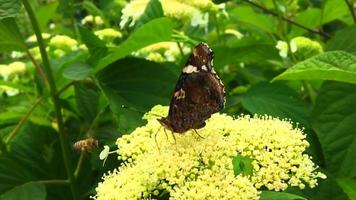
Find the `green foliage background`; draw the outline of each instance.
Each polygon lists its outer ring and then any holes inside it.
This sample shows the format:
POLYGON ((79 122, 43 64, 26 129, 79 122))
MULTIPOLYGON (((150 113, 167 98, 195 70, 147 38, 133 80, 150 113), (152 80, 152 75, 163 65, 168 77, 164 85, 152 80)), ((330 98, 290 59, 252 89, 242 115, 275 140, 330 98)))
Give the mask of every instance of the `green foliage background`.
MULTIPOLYGON (((26 77, 19 82, 12 82, 0 79, 0 85, 10 86, 21 91, 17 96, 9 96, 2 92, 0 99, 0 199, 87 199, 95 193, 95 188, 103 173, 120 165, 115 156, 109 157, 104 167, 98 156, 103 145, 115 146, 115 140, 122 135, 145 123, 141 116, 155 104, 168 105, 176 80, 189 54, 183 52, 174 62, 159 62, 151 61, 132 53, 149 45, 164 41, 170 41, 192 48, 200 41, 208 43, 215 52, 214 66, 225 84, 227 92, 227 103, 224 112, 233 115, 242 113, 265 114, 282 118, 289 118, 299 126, 305 128, 310 146, 308 152, 328 177, 315 188, 302 190, 291 188, 284 192, 263 192, 262 199, 356 199, 356 31, 355 2, 351 0, 278 0, 252 1, 244 0, 226 1, 225 15, 220 11, 210 12, 207 27, 193 27, 186 22, 165 16, 159 1, 151 0, 142 15, 133 27, 119 28, 121 12, 127 2, 123 1, 91 0, 77 1, 67 0, 49 1, 23 0, 0 0, 0 64, 7 64, 17 60, 25 62, 28 69, 26 77), (50 56, 46 58, 44 50, 40 62, 36 64, 31 58, 29 49, 37 45, 25 41, 27 37, 38 31, 67 35, 85 45, 89 51, 73 51, 61 57, 50 56), (304 36, 320 43, 325 52, 314 56, 301 58, 289 51, 287 58, 281 58, 275 46, 278 40, 289 42, 295 36, 304 36), (117 29, 123 33, 123 37, 115 40, 109 45, 94 34, 95 25, 81 25, 80 20, 87 15, 100 16, 103 20, 103 27, 117 29), (88 153, 76 151, 72 146, 76 141, 93 136, 99 141, 99 148, 88 153), (237 30, 245 36, 241 38, 226 33, 227 28, 237 30), (10 56, 12 51, 24 52, 25 56, 15 60, 10 56), (49 28, 51 23, 56 24, 55 28, 49 28)), ((39 39, 39 46, 47 46, 49 41, 39 39)), ((309 48, 301 50, 307 52, 309 48)), ((214 3, 223 3, 218 0, 214 3)))

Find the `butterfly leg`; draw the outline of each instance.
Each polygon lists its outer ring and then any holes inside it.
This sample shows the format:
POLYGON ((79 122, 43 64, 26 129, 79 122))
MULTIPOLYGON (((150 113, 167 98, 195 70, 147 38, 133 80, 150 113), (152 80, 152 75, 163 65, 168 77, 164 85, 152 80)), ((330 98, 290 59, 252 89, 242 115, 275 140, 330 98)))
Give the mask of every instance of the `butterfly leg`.
MULTIPOLYGON (((162 127, 160 127, 156 133, 155 132, 154 138, 156 145, 160 153, 160 150, 157 139, 157 136, 162 127)), ((165 130, 165 129, 164 128, 164 130, 165 130)))
POLYGON ((193 129, 193 130, 197 136, 198 135, 200 138, 204 139, 204 137, 203 137, 198 133, 196 129, 193 129))
POLYGON ((169 139, 168 136, 167 131, 166 133, 166 129, 164 129, 164 131, 167 141, 169 139))
POLYGON ((175 143, 176 145, 176 139, 173 131, 171 131, 171 133, 173 137, 175 143))

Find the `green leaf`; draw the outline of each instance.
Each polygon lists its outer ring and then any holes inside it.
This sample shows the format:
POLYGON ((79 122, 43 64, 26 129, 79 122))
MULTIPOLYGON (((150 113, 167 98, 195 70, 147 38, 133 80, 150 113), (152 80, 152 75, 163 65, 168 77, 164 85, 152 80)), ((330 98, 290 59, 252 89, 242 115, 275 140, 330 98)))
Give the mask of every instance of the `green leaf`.
POLYGON ((107 98, 111 108, 118 121, 120 130, 125 131, 131 130, 141 124, 142 124, 141 116, 152 107, 157 104, 161 104, 168 105, 175 83, 177 76, 164 66, 160 65, 160 64, 137 58, 128 58, 117 61, 106 68, 106 69, 99 73, 98 78, 99 82, 104 93, 107 98), (124 109, 123 106, 129 107, 124 109))
POLYGON ((81 38, 82 42, 87 46, 89 50, 95 48, 106 48, 106 46, 105 42, 101 40, 91 31, 82 26, 78 26, 78 28, 81 38))
POLYGON ((0 52, 17 50, 15 51, 25 51, 26 47, 23 39, 21 34, 20 33, 14 18, 8 18, 0 20, 0 52))
POLYGON ((167 18, 159 18, 151 21, 147 23, 141 27, 136 31, 125 41, 119 46, 113 49, 113 50, 110 54, 99 61, 96 67, 95 72, 100 71, 108 65, 128 55, 134 51, 138 50, 148 45, 163 41, 167 41, 171 39, 172 32, 173 26, 172 22, 167 18))
POLYGON ((77 83, 79 84, 75 84, 75 93, 76 103, 77 107, 80 112, 81 116, 88 122, 92 122, 97 115, 99 107, 99 97, 100 95, 97 87, 92 83, 77 83))
POLYGON ((338 179, 337 182, 339 185, 348 196, 351 200, 355 200, 356 198, 356 180, 354 179, 338 179))
POLYGON ((232 158, 234 159, 232 160, 233 164, 234 175, 236 176, 242 174, 243 176, 252 175, 253 171, 252 161, 254 161, 250 158, 239 155, 236 156, 232 158))
POLYGON ((303 102, 299 95, 292 89, 283 84, 277 82, 273 83, 262 82, 251 87, 242 99, 242 104, 245 109, 252 113, 263 114, 267 114, 275 117, 292 119, 292 121, 302 124, 302 126, 307 127, 309 126, 308 119, 308 110, 306 106, 303 102))
POLYGON ((347 5, 346 6, 345 1, 335 0, 327 0, 324 6, 323 12, 322 23, 324 24, 340 18, 348 14, 349 13, 347 5))
POLYGON ((238 6, 238 7, 232 10, 231 13, 233 13, 236 17, 238 21, 248 24, 252 25, 266 32, 272 33, 276 32, 277 22, 274 18, 265 14, 262 14, 254 11, 251 6, 238 6))
POLYGON ((266 191, 262 191, 261 198, 259 199, 264 200, 306 200, 306 198, 293 194, 284 192, 266 191))
POLYGON ((102 11, 93 3, 89 1, 85 0, 87 1, 82 2, 82 7, 86 9, 89 13, 95 16, 99 16, 103 19, 104 19, 104 15, 102 11))
MULTIPOLYGON (((295 21, 309 28, 314 29, 320 25, 321 11, 319 8, 308 8, 307 10, 297 13, 296 16, 295 21)), ((302 35, 306 32, 308 32, 306 30, 296 26, 292 26, 291 37, 294 37, 302 35)))
POLYGON ((12 17, 16 17, 18 13, 21 8, 21 1, 19 0, 0 0, 0 20, 6 18, 12 17))
POLYGON ((337 175, 337 177, 355 177, 356 175, 356 150, 356 128, 355 124, 356 120, 356 98, 356 89, 355 85, 328 81, 323 84, 321 88, 313 109, 312 116, 313 121, 312 125, 317 134, 321 144, 325 159, 327 168, 329 172, 337 175))
POLYGON ((64 167, 62 163, 63 162, 60 155, 60 150, 57 138, 57 133, 52 129, 46 127, 34 125, 31 123, 26 123, 22 129, 10 143, 10 152, 7 154, 0 155, 0 193, 2 193, 25 183, 37 180, 46 180, 55 177, 62 177, 61 174, 65 173, 64 167))
POLYGON ((356 52, 356 40, 354 39, 356 36, 356 27, 355 25, 346 28, 336 33, 336 35, 327 42, 326 49, 329 51, 338 50, 342 50, 353 53, 354 52, 356 52))
POLYGON ((20 200, 18 199, 25 200, 35 200, 33 199, 40 200, 45 200, 46 198, 46 191, 45 186, 41 183, 30 182, 13 188, 0 196, 0 200, 20 200))
POLYGON ((156 18, 159 18, 164 16, 163 9, 161 4, 159 0, 150 0, 147 5, 144 12, 141 16, 136 23, 136 28, 140 27, 146 23, 156 18))
POLYGON ((284 72, 275 78, 273 80, 335 80, 343 82, 356 83, 356 56, 346 52, 342 51, 334 51, 330 52, 327 52, 310 58, 299 63, 288 69, 284 72))
POLYGON ((38 21, 39 26, 42 31, 46 30, 48 26, 48 22, 51 20, 59 19, 60 17, 60 16, 56 11, 59 4, 58 2, 48 2, 47 4, 39 6, 36 10, 35 15, 36 13, 36 18, 38 21))
POLYGON ((88 63, 91 63, 91 65, 95 65, 99 60, 107 55, 108 50, 104 41, 99 39, 93 32, 81 26, 78 27, 82 42, 86 45, 89 50, 90 56, 88 63))
POLYGON ((348 200, 347 196, 342 190, 337 183, 334 176, 326 171, 327 178, 325 179, 320 179, 319 178, 317 187, 313 188, 306 188, 302 191, 297 188, 291 188, 287 190, 293 190, 293 193, 299 194, 299 192, 303 192, 303 194, 308 198, 306 199, 319 200, 331 199, 334 200, 348 200))
POLYGON ((92 70, 92 68, 90 68, 90 66, 84 63, 79 63, 81 62, 77 63, 70 64, 64 69, 63 74, 64 77, 71 80, 82 80, 86 78, 91 74, 92 70))
POLYGON ((278 53, 277 49, 275 48, 275 44, 268 43, 255 41, 245 41, 233 46, 235 47, 219 46, 213 47, 214 53, 215 54, 214 59, 214 63, 217 69, 222 68, 226 65, 231 64, 237 64, 241 62, 248 63, 265 62, 269 60, 275 60, 280 59, 278 53))

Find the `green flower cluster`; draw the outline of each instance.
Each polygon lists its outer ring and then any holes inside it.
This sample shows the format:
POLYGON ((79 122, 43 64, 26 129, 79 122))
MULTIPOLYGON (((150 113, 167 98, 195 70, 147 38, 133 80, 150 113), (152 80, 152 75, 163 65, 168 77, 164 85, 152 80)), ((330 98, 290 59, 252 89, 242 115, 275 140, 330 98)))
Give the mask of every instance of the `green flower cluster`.
POLYGON ((279 55, 283 58, 287 58, 289 50, 296 59, 301 61, 313 56, 320 54, 324 51, 321 45, 316 41, 314 41, 306 37, 305 37, 299 36, 301 37, 296 37, 290 40, 289 46, 287 42, 282 41, 278 41, 276 45, 276 47, 279 51, 279 55))

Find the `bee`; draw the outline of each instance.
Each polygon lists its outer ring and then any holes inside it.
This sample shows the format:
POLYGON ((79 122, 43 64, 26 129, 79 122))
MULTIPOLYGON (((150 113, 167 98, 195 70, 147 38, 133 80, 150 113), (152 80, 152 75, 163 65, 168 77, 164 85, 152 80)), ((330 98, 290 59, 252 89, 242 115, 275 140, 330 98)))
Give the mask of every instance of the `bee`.
POLYGON ((85 138, 87 139, 80 140, 76 142, 73 144, 73 148, 79 151, 87 152, 91 152, 94 148, 98 148, 98 141, 96 139, 92 138, 85 138))

